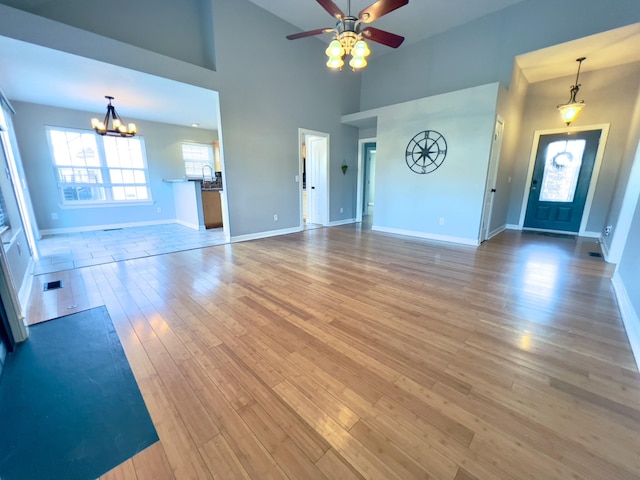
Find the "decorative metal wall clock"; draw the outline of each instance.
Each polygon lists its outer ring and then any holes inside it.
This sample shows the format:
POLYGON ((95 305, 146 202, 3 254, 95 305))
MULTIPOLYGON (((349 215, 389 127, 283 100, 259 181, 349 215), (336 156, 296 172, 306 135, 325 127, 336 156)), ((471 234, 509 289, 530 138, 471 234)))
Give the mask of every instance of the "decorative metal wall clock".
POLYGON ((427 174, 432 172, 441 166, 446 157, 447 151, 447 144, 443 135, 434 130, 425 130, 415 135, 410 141, 407 146, 405 155, 408 167, 415 173, 420 174, 427 174))

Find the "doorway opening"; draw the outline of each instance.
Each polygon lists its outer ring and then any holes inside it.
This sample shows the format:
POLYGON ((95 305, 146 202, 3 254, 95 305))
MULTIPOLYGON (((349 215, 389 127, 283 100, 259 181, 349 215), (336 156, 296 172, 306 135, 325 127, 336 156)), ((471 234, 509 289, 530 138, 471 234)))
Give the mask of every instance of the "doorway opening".
POLYGON ((373 216, 375 192, 375 172, 377 147, 376 138, 359 139, 358 159, 357 211, 356 221, 361 222, 366 226, 371 226, 373 216))
POLYGON ((329 177, 328 173, 329 157, 329 134, 299 128, 300 162, 300 195, 301 229, 316 228, 328 225, 329 213, 329 177))
POLYGON ((520 225, 522 229, 573 234, 580 234, 585 232, 590 209, 602 159, 609 125, 559 131, 536 132, 527 181, 528 188, 524 194, 520 225))

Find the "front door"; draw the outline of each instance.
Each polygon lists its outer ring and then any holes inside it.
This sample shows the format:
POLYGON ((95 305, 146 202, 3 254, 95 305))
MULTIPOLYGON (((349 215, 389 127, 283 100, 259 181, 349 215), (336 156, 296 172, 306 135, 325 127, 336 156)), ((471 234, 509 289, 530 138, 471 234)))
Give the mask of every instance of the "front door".
POLYGON ((579 231, 601 134, 601 130, 583 131, 584 132, 553 134, 540 136, 524 222, 524 228, 575 233, 579 231))

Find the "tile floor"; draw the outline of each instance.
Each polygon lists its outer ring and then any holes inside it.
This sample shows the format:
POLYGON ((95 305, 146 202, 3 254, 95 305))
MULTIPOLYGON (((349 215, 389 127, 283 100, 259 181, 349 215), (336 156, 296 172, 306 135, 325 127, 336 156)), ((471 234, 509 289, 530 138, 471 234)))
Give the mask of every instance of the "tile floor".
POLYGON ((176 224, 166 224, 162 225, 147 226, 43 236, 39 243, 40 257, 34 268, 34 275, 42 274, 126 260, 224 244, 226 240, 222 228, 198 231, 176 224))

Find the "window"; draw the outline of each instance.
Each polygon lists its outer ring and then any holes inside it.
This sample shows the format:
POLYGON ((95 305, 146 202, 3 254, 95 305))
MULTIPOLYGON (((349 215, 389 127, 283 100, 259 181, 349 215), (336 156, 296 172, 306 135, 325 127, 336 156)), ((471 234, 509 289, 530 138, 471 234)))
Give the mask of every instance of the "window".
POLYGON ((212 146, 208 144, 182 143, 182 153, 185 166, 185 172, 188 177, 203 177, 206 165, 211 168, 210 172, 214 172, 214 158, 212 146))
POLYGON ((545 160, 545 166, 539 200, 549 202, 573 202, 583 158, 583 154, 586 146, 586 140, 582 139, 575 140, 563 140, 550 143, 547 148, 545 160))
POLYGON ((122 137, 100 136, 88 131, 48 127, 47 131, 51 148, 56 179, 62 202, 70 205, 127 202, 146 202, 151 200, 148 178, 148 172, 143 139, 139 137, 122 137))

